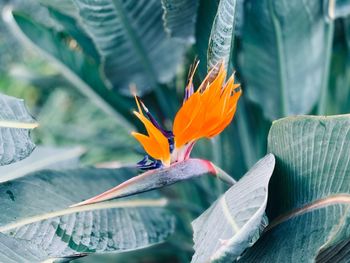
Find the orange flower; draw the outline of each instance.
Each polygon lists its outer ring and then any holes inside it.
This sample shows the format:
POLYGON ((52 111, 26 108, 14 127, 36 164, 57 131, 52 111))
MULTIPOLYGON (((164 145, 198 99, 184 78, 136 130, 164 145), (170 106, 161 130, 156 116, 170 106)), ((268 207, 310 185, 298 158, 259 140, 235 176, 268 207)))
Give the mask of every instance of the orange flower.
POLYGON ((134 111, 134 113, 144 125, 147 131, 148 136, 144 135, 140 133, 134 132, 131 133, 140 143, 148 154, 155 159, 161 161, 164 165, 168 166, 170 163, 170 150, 169 143, 167 138, 157 126, 145 117, 140 106, 140 103, 146 111, 148 113, 147 109, 136 95, 135 98, 138 108, 138 112, 134 111))
POLYGON ((169 166, 170 164, 188 159, 191 151, 196 141, 201 138, 211 138, 219 134, 229 125, 233 118, 236 111, 237 103, 241 94, 240 84, 235 84, 233 74, 225 84, 226 72, 222 62, 216 75, 213 68, 208 74, 196 92, 194 92, 193 83, 193 76, 198 64, 197 63, 190 75, 189 81, 185 91, 185 98, 182 106, 176 114, 173 127, 173 132, 163 130, 155 120, 141 101, 136 97, 136 101, 139 111, 133 113, 142 121, 146 128, 148 136, 138 133, 133 132, 132 134, 142 145, 147 153, 156 160, 150 164, 147 164, 147 158, 139 163, 141 168, 156 168, 162 165, 169 166), (145 111, 149 119, 144 116, 141 109, 140 104, 145 111), (215 74, 213 81, 209 79, 215 74))

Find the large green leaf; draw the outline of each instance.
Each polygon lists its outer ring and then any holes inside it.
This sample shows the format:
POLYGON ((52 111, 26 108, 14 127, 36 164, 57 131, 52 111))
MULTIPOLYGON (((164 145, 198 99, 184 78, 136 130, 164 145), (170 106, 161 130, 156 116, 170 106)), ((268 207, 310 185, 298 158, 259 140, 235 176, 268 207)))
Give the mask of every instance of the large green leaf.
POLYGON ((199 3, 199 0, 161 0, 164 11, 163 15, 164 25, 166 30, 169 34, 172 37, 181 39, 189 43, 195 43, 195 36, 194 38, 195 31, 195 27, 197 15, 197 11, 199 3))
MULTIPOLYGON (((276 165, 275 172, 271 180, 269 194, 268 215, 272 221, 262 238, 252 247, 242 259, 243 262, 253 262, 257 260, 261 262, 314 262, 316 258, 327 258, 327 254, 331 255, 350 238, 350 176, 350 115, 339 115, 326 117, 320 116, 309 116, 291 117, 276 121, 271 128, 268 141, 269 151, 276 155, 276 165)), ((349 248, 345 246, 345 252, 349 253, 349 248)))
MULTIPOLYGON (((242 70, 247 86, 246 93, 250 99, 261 107, 266 117, 271 120, 288 115, 309 113, 320 97, 324 98, 323 93, 327 86, 328 80, 328 70, 333 33, 333 22, 327 23, 323 10, 323 1, 315 0, 304 1, 300 0, 294 1, 283 0, 279 1, 261 0, 247 0, 245 4, 244 24, 242 36, 242 70)), ((322 103, 320 113, 324 107, 322 103)))
POLYGON ((130 84, 136 84, 138 90, 141 92, 155 87, 157 83, 165 83, 171 80, 175 74, 177 66, 181 62, 184 49, 184 45, 177 41, 168 37, 167 36, 163 27, 161 2, 158 0, 129 0, 125 1, 117 0, 74 0, 80 14, 82 25, 89 34, 94 42, 102 58, 104 72, 111 84, 113 88, 124 91, 125 93, 130 94, 130 84))
POLYGON ((231 262, 239 256, 249 245, 254 235, 258 230, 264 214, 267 202, 268 184, 274 168, 275 160, 273 155, 269 154, 258 162, 244 177, 221 196, 214 204, 192 223, 194 233, 195 253, 191 262, 231 262))
POLYGON ((29 155, 35 147, 29 136, 29 131, 37 126, 37 125, 32 116, 28 113, 23 100, 1 94, 0 95, 0 165, 4 165, 21 160, 29 155))
POLYGON ((152 195, 147 195, 142 199, 136 196, 120 201, 113 201, 100 204, 85 206, 74 208, 69 208, 70 205, 107 189, 112 185, 117 184, 136 174, 135 169, 101 169, 88 168, 84 169, 67 170, 61 172, 57 171, 44 170, 0 185, 1 210, 7 212, 0 215, 0 232, 7 237, 0 236, 0 244, 9 236, 21 243, 20 247, 14 246, 0 252, 0 259, 5 257, 8 251, 20 255, 30 250, 35 254, 40 256, 40 260, 51 258, 79 255, 83 253, 93 253, 118 252, 146 247, 165 240, 174 230, 174 218, 164 209, 168 200, 159 197, 154 191, 152 195))
MULTIPOLYGON (((95 61, 85 54, 79 48, 73 49, 69 44, 72 40, 71 36, 64 32, 59 32, 52 28, 47 27, 39 23, 22 13, 13 13, 10 9, 4 10, 4 19, 15 36, 25 45, 31 50, 37 51, 62 73, 73 85, 94 102, 98 106, 103 110, 111 115, 128 127, 131 127, 130 121, 131 117, 130 106, 128 99, 121 96, 117 93, 108 90, 104 83, 103 79, 99 73, 99 66, 95 61)), ((64 22, 68 23, 69 19, 64 22)), ((74 20, 70 20, 72 23, 74 20)))

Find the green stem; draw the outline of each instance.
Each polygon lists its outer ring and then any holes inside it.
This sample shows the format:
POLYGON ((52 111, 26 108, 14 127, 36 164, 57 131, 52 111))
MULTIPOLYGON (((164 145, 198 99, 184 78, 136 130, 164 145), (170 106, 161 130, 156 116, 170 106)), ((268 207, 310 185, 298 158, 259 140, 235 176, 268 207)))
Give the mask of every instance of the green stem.
POLYGON ((214 168, 216 172, 215 176, 219 179, 228 184, 232 186, 233 185, 237 182, 227 173, 219 167, 215 165, 212 163, 211 163, 214 168))
POLYGON ((322 83, 320 98, 319 104, 317 110, 317 114, 320 115, 324 115, 326 114, 327 94, 328 89, 328 85, 330 70, 331 59, 333 43, 334 27, 334 22, 330 21, 327 27, 326 42, 326 47, 325 60, 323 76, 322 83))

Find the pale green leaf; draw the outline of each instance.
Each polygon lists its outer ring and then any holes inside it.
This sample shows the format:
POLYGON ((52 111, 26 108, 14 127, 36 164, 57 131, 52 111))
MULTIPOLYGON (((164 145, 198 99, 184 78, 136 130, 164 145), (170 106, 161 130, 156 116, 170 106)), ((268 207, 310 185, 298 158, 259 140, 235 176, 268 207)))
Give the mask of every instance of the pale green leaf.
POLYGON ((224 61, 226 69, 228 65, 230 58, 231 51, 233 47, 234 35, 234 26, 236 6, 236 0, 221 0, 218 7, 216 16, 215 16, 210 36, 207 57, 207 61, 208 70, 212 68, 217 65, 219 61, 224 61))
POLYGON ((207 210, 198 218, 192 222, 194 233, 194 244, 195 253, 191 262, 233 262, 248 247, 254 235, 259 229, 265 210, 267 202, 267 194, 269 181, 274 168, 275 160, 273 155, 269 154, 258 162, 245 176, 227 191, 207 210))

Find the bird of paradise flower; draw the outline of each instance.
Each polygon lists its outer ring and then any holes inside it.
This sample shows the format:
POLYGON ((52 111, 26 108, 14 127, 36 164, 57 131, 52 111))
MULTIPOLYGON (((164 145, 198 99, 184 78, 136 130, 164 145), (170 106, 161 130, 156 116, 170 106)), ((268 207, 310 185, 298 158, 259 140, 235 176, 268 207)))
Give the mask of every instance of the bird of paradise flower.
POLYGON ((233 73, 225 83, 227 73, 224 67, 224 63, 219 64, 211 70, 196 91, 194 91, 193 78, 195 72, 198 65, 198 61, 191 71, 185 93, 183 103, 175 117, 173 127, 173 131, 168 131, 162 128, 139 97, 135 96, 138 111, 134 111, 135 116, 145 125, 147 135, 136 132, 132 132, 132 136, 136 138, 143 147, 147 154, 145 158, 138 163, 138 167, 144 170, 150 170, 123 183, 99 195, 72 206, 76 206, 90 204, 108 200, 113 198, 126 196, 154 189, 206 173, 210 173, 231 184, 235 182, 234 180, 219 168, 209 161, 200 159, 194 159, 190 158, 190 154, 196 142, 202 138, 212 138, 222 132, 231 122, 235 114, 238 101, 241 95, 240 84, 235 84, 233 73))

